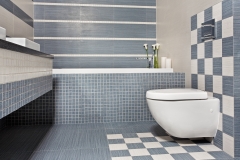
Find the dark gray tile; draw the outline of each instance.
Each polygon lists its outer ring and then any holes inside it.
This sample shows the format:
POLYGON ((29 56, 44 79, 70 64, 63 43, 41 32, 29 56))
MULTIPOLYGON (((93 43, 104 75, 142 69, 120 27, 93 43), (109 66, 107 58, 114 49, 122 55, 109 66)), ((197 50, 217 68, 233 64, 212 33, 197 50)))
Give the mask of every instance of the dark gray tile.
POLYGON ((217 23, 216 21, 216 39, 222 39, 222 21, 218 21, 217 23))
POLYGON ((120 144, 125 143, 124 139, 109 139, 108 142, 110 144, 120 144))
POLYGON ((218 76, 222 75, 222 58, 213 58, 213 75, 220 75, 218 76))
POLYGON ((146 9, 146 22, 156 22, 156 18, 157 12, 156 14, 156 9, 146 9))
POLYGON ((114 157, 122 157, 131 156, 128 150, 117 150, 115 151, 111 151, 111 156, 114 157))
POLYGON ((34 152, 31 157, 30 159, 35 160, 56 160, 61 159, 65 160, 70 159, 77 159, 86 160, 90 159, 107 160, 111 160, 110 152, 109 149, 102 148, 100 149, 90 149, 72 150, 66 150, 50 151, 46 151, 34 152))
POLYGON ((214 42, 210 41, 209 42, 205 42, 205 58, 212 58, 213 56, 213 44, 212 43, 214 42))
POLYGON ((230 17, 233 16, 232 0, 224 0, 222 3, 222 19, 225 19, 230 17))
POLYGON ((228 135, 233 137, 234 136, 234 132, 233 134, 234 131, 233 129, 234 127, 234 121, 233 117, 223 114, 223 133, 228 134, 228 135))
POLYGON ((198 44, 203 42, 201 38, 202 36, 202 30, 203 29, 199 28, 197 30, 197 42, 198 44))
MULTIPOLYGON (((240 57, 234 57, 234 76, 238 76, 239 78, 240 74, 240 62, 239 64, 240 60, 240 57)), ((240 87, 239 86, 239 88, 240 88, 240 87)))
POLYGON ((190 154, 186 153, 182 153, 178 154, 171 154, 172 157, 176 160, 194 160, 194 159, 190 154))
POLYGON ((213 152, 207 152, 215 158, 218 159, 232 159, 232 157, 226 153, 222 151, 217 151, 213 152))
POLYGON ((222 80, 223 86, 223 95, 234 96, 233 93, 234 92, 233 89, 234 88, 233 83, 233 77, 231 76, 223 76, 222 80))
MULTIPOLYGON (((148 9, 132 8, 114 8, 114 14, 111 15, 114 15, 113 21, 128 21, 137 22, 141 22, 147 18, 146 11, 148 9)), ((157 21, 152 21, 155 22, 157 21)))
POLYGON ((71 129, 65 129, 60 126, 60 129, 56 129, 51 131, 44 139, 37 149, 38 151, 47 150, 54 150, 73 149, 82 149, 97 148, 101 148, 108 147, 108 143, 105 130, 99 130, 101 129, 95 130, 78 130, 74 129, 74 127, 71 129))
POLYGON ((176 142, 175 141, 169 142, 171 141, 167 142, 160 142, 163 147, 173 147, 178 146, 180 145, 176 142))
POLYGON ((205 63, 204 59, 198 59, 198 74, 205 74, 205 63))
POLYGON ((212 7, 209 8, 205 10, 204 11, 204 20, 205 22, 211 20, 212 18, 212 7))
POLYGON ((222 52, 223 57, 226 57, 233 56, 233 37, 229 37, 227 38, 223 38, 222 41, 222 48, 223 54, 222 52))
POLYGON ((205 75, 205 90, 209 92, 213 92, 213 76, 211 75, 205 75))
POLYGON ((142 142, 158 142, 156 138, 152 137, 147 137, 149 138, 140 138, 142 142))
POLYGON ((135 133, 125 133, 121 135, 125 138, 138 138, 138 135, 135 133))
POLYGON ((197 89, 198 89, 198 75, 196 74, 192 74, 191 78, 192 77, 191 79, 192 83, 192 88, 197 89))
POLYGON ((198 146, 183 146, 183 147, 188 153, 191 152, 205 152, 203 149, 198 146))
POLYGON ((128 149, 134 149, 147 148, 142 144, 144 143, 129 143, 131 144, 127 144, 128 149))
POLYGON ((197 30, 197 15, 195 15, 191 17, 191 31, 195 30, 196 28, 197 30))
POLYGON ((168 153, 165 148, 150 148, 152 149, 148 149, 148 152, 152 155, 157 155, 164 154, 168 154, 168 153))
MULTIPOLYGON (((114 37, 117 38, 148 38, 146 37, 150 38, 154 38, 156 37, 155 35, 152 37, 148 37, 150 36, 146 34, 147 25, 146 27, 146 25, 137 24, 139 25, 127 24, 115 24, 113 25, 114 29, 114 37)), ((152 28, 153 30, 155 29, 153 28, 152 28)))
POLYGON ((152 160, 154 159, 150 156, 133 156, 132 159, 135 160, 152 160))
POLYGON ((196 45, 192 45, 191 48, 191 59, 197 59, 197 43, 196 45))
POLYGON ((222 131, 219 131, 218 129, 216 136, 214 138, 214 145, 221 149, 223 149, 223 135, 222 131))

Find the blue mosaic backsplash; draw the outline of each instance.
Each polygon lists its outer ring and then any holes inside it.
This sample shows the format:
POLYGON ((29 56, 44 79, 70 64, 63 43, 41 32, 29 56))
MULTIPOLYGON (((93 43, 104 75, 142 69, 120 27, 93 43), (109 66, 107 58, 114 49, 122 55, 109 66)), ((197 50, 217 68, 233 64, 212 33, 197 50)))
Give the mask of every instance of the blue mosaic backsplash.
POLYGON ((30 79, 15 82, 4 84, 0 84, 0 119, 6 116, 15 111, 21 107, 36 99, 47 92, 51 90, 52 90, 52 75, 48 76, 30 79))
POLYGON ((185 88, 185 73, 137 73, 135 74, 74 74, 54 75, 54 86, 53 91, 51 91, 7 117, 7 121, 9 125, 50 124, 67 124, 90 123, 115 122, 149 121, 153 121, 153 119, 146 103, 146 91, 153 89, 180 88, 185 88))

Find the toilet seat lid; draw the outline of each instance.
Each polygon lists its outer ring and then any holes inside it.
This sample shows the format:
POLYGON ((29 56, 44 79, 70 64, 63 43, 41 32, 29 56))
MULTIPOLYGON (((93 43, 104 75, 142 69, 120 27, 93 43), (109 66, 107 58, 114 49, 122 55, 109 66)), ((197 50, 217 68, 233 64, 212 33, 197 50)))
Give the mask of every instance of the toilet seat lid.
POLYGON ((195 89, 185 88, 183 89, 163 89, 153 90, 147 91, 146 96, 147 99, 162 100, 196 100, 207 99, 208 97, 207 92, 195 89))

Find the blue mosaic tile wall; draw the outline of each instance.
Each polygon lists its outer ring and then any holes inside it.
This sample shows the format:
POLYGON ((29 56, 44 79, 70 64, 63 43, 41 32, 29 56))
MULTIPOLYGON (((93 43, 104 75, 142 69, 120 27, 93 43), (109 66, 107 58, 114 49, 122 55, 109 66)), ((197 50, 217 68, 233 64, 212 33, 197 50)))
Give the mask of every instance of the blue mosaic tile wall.
POLYGON ((52 89, 52 75, 48 76, 36 78, 25 80, 4 84, 0 84, 0 119, 8 115, 17 110, 21 107, 41 96, 52 89))
POLYGON ((153 119, 146 103, 146 91, 153 89, 178 88, 185 88, 185 73, 142 73, 140 74, 86 74, 54 75, 54 86, 53 91, 49 92, 36 100, 10 115, 7 119, 9 125, 50 124, 67 124, 90 123, 115 122, 151 121, 153 121, 153 119))
POLYGON ((240 100, 239 96, 240 82, 240 53, 240 39, 239 41, 240 33, 240 14, 239 10, 240 6, 239 0, 224 0, 224 1, 209 8, 191 18, 191 33, 192 37, 191 44, 192 82, 192 88, 196 88, 207 91, 211 95, 221 100, 221 112, 219 125, 217 134, 214 140, 214 144, 229 154, 236 157, 240 157, 240 120, 239 116, 240 100), (214 18, 216 22, 215 26, 216 30, 216 39, 204 42, 201 39, 201 23, 214 18))
MULTIPOLYGON (((148 42, 149 46, 156 43, 156 0, 99 0, 35 0, 34 9, 35 13, 34 20, 34 41, 40 44, 42 52, 56 55, 53 68, 93 68, 123 68, 147 68, 147 61, 136 59, 136 57, 147 55, 142 45, 148 42), (98 61, 95 59, 102 59, 98 61)), ((149 47, 149 55, 153 52, 152 47, 149 47)))

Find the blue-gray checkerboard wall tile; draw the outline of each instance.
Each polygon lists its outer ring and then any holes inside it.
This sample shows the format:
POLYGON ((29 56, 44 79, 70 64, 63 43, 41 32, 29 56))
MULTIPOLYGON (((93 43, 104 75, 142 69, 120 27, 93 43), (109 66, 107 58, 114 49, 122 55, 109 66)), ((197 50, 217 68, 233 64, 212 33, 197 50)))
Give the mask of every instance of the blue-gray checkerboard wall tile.
POLYGON ((213 58, 213 75, 217 75, 221 76, 222 74, 222 58, 213 58))
POLYGON ((216 31, 216 36, 215 34, 216 39, 222 39, 222 20, 221 20, 217 22, 215 22, 216 27, 215 25, 216 31))
POLYGON ((234 130, 234 118, 230 116, 223 114, 223 133, 227 134, 233 137, 234 137, 234 132, 233 134, 234 130))
POLYGON ((193 45, 191 47, 191 59, 197 59, 197 44, 193 45))
POLYGON ((211 41, 207 42, 206 41, 204 47, 205 45, 205 58, 212 58, 213 56, 213 42, 211 41))
POLYGON ((223 76, 222 82, 223 86, 223 95, 234 96, 233 93, 234 84, 233 83, 233 77, 231 76, 223 76))
POLYGON ((213 92, 213 76, 211 75, 205 75, 205 90, 209 92, 213 92))
POLYGON ((222 50, 223 54, 222 52, 223 57, 226 57, 233 56, 233 37, 229 37, 227 38, 223 38, 222 41, 222 50))
POLYGON ((240 76, 235 76, 233 77, 234 79, 234 96, 240 97, 240 76))
POLYGON ((214 138, 214 146, 215 144, 218 148, 223 149, 223 132, 218 130, 216 136, 214 138))
POLYGON ((198 59, 198 74, 204 74, 205 72, 205 63, 204 59, 198 59))
POLYGON ((191 31, 195 30, 196 28, 197 30, 197 15, 195 15, 191 17, 191 31))
POLYGON ((202 30, 203 29, 199 28, 197 30, 197 42, 198 44, 203 42, 201 38, 202 38, 202 30))
POLYGON ((213 11, 212 13, 212 7, 210 7, 204 11, 204 20, 205 22, 211 20, 212 19, 212 15, 213 11))
POLYGON ((191 77, 192 82, 191 85, 192 83, 192 88, 197 89, 198 89, 198 75, 196 74, 192 74, 191 77))
POLYGON ((224 0, 222 3, 222 19, 225 19, 230 17, 233 16, 233 8, 232 4, 233 6, 232 0, 224 0))

